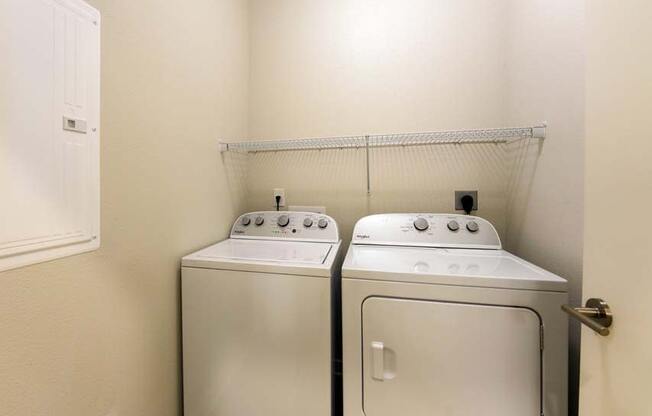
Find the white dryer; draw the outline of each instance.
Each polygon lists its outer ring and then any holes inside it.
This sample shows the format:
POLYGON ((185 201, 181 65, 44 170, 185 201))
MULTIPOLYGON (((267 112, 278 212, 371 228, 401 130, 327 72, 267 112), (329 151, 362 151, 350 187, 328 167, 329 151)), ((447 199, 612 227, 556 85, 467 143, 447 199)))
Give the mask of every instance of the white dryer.
POLYGON ((313 213, 272 211, 251 213, 240 216, 232 227, 230 238, 183 258, 182 267, 183 390, 185 416, 280 416, 331 415, 331 285, 339 276, 340 241, 336 222, 328 216, 313 213))
POLYGON ((559 306, 567 302, 567 281, 501 249, 500 239, 492 224, 478 217, 435 214, 384 214, 368 216, 358 221, 342 270, 342 296, 344 380, 344 416, 431 416, 435 415, 458 416, 481 415, 494 416, 565 416, 567 412, 567 320, 559 306))

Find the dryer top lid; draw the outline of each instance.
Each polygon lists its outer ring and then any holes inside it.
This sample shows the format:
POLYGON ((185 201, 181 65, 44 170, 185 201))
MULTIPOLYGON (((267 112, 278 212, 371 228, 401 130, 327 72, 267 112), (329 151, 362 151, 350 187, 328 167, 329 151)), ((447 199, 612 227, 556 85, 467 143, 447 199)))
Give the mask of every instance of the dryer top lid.
POLYGON ((405 213, 399 214, 380 214, 368 216, 361 219, 355 225, 351 244, 358 245, 412 246, 421 247, 480 249, 492 249, 497 250, 502 248, 499 236, 492 224, 483 218, 473 216, 449 214, 405 213))
POLYGON ((411 247, 397 247, 373 245, 352 245, 349 249, 342 267, 342 277, 352 279, 376 280, 475 287, 500 288, 563 292, 567 292, 567 284, 566 280, 503 250, 454 249, 411 247))

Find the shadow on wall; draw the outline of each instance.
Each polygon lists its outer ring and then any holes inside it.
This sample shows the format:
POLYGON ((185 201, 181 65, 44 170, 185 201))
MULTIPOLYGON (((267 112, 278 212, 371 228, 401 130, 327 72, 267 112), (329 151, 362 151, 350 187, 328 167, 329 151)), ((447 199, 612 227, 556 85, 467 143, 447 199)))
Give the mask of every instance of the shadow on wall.
POLYGON ((230 191, 246 194, 246 211, 274 210, 273 188, 285 188, 287 205, 310 205, 325 206, 328 214, 338 220, 343 240, 348 243, 355 221, 368 214, 391 212, 454 212, 454 190, 479 190, 479 209, 475 214, 492 221, 502 236, 506 229, 510 192, 533 172, 532 163, 524 163, 529 148, 539 146, 538 140, 524 140, 509 144, 446 144, 426 146, 413 146, 369 149, 371 193, 367 194, 366 163, 366 149, 346 149, 264 152, 246 154, 224 153, 230 191))
POLYGON ((247 193, 248 154, 231 152, 221 153, 224 169, 226 173, 227 188, 232 197, 233 195, 242 196, 242 198, 231 198, 233 211, 236 216, 242 212, 247 210, 246 202, 245 200, 247 193))
POLYGON ((531 194, 534 175, 537 169, 538 161, 542 151, 543 141, 539 140, 521 140, 509 143, 505 146, 509 183, 507 187, 507 196, 505 216, 510 219, 508 220, 510 240, 506 242, 509 247, 516 247, 520 244, 522 227, 526 217, 523 215, 522 208, 526 206, 531 194), (517 207, 520 208, 519 212, 515 212, 517 207))

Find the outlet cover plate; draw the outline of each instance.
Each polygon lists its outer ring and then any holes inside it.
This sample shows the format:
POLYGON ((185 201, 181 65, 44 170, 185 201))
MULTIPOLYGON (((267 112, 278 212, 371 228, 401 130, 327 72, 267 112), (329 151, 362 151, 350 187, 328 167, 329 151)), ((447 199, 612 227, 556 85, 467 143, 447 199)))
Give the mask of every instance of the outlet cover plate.
POLYGON ((477 189, 472 191, 455 191, 455 210, 464 211, 461 200, 463 196, 469 195, 473 197, 474 203, 472 208, 473 212, 478 210, 478 193, 477 189))

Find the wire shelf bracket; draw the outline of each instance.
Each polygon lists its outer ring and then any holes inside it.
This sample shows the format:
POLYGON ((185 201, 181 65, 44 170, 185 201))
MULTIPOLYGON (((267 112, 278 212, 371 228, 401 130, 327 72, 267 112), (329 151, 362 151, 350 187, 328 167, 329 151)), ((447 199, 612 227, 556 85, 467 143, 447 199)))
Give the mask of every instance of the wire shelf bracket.
POLYGON ((417 146, 448 144, 473 144, 492 143, 496 144, 507 143, 523 139, 545 139, 547 126, 545 122, 534 126, 441 131, 429 132, 364 135, 336 137, 310 138, 227 142, 219 142, 220 152, 233 152, 248 153, 311 150, 346 149, 365 149, 367 193, 371 193, 370 184, 369 149, 380 147, 394 147, 417 146))

